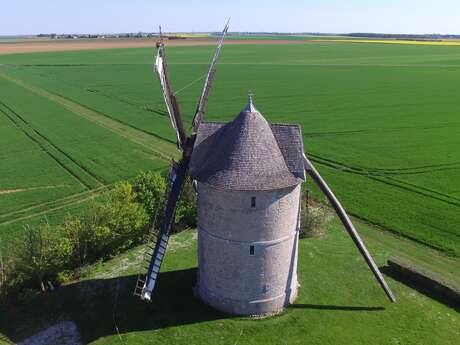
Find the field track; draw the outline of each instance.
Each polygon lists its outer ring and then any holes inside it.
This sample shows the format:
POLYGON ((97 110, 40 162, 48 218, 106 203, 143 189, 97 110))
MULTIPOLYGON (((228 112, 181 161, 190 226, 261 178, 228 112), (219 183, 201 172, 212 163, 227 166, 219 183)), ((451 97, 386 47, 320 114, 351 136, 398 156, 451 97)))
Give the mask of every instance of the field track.
POLYGON ((92 189, 93 185, 99 186, 104 185, 105 181, 89 171, 81 165, 52 142, 36 129, 31 126, 25 119, 0 100, 0 113, 2 113, 20 130, 29 138, 34 142, 49 156, 61 167, 80 184, 87 189, 92 189), (88 177, 92 182, 87 182, 88 177))
POLYGON ((76 115, 83 117, 90 121, 150 150, 154 151, 158 159, 165 161, 169 161, 172 157, 167 153, 174 149, 175 145, 163 139, 155 137, 152 135, 116 120, 106 115, 96 111, 56 94, 14 78, 0 71, 0 77, 12 82, 28 90, 46 98, 58 104, 76 115))
MULTIPOLYGON (((19 114, 5 103, 0 100, 0 114, 7 118, 22 132, 35 143, 69 175, 87 191, 62 198, 38 204, 11 212, 0 214, 0 225, 6 225, 66 208, 89 201, 99 196, 108 187, 108 183, 80 164, 41 133, 29 123, 19 114)), ((66 98, 12 77, 0 70, 0 77, 13 83, 27 90, 56 103, 76 115, 86 119, 122 137, 147 149, 152 152, 157 160, 169 162, 174 151, 175 145, 163 139, 159 138, 118 121, 66 98)), ((21 188, 10 190, 2 190, 0 194, 8 194, 17 193, 29 190, 44 189, 46 187, 38 187, 34 188, 21 188)), ((47 186, 46 188, 57 188, 66 186, 47 186)))
POLYGON ((98 196, 110 186, 104 186, 99 188, 85 192, 73 195, 60 199, 55 200, 16 211, 0 215, 0 225, 8 225, 23 220, 43 215, 44 216, 51 212, 66 208, 92 200, 98 196))

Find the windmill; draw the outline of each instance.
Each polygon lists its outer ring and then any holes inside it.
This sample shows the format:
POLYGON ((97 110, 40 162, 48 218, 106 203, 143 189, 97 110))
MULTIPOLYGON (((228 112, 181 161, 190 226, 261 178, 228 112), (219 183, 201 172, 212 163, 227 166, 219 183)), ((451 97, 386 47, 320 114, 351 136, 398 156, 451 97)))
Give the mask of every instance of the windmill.
POLYGON ((248 315, 275 314, 294 301, 297 295, 297 260, 298 235, 300 224, 300 186, 308 174, 327 197, 370 269, 390 300, 394 302, 395 298, 344 209, 324 180, 304 153, 300 125, 270 124, 255 107, 251 94, 247 104, 236 118, 229 123, 202 121, 216 69, 216 65, 228 27, 227 21, 211 63, 193 121, 192 134, 188 136, 182 121, 177 100, 171 88, 165 56, 164 44, 161 39, 158 44, 155 65, 172 125, 176 132, 178 148, 182 151, 182 158, 179 163, 172 163, 168 180, 166 204, 145 280, 139 280, 136 289, 138 295, 145 300, 151 300, 168 242, 170 232, 181 191, 188 174, 197 185, 198 213, 198 274, 195 292, 204 302, 222 311, 233 314, 248 315))

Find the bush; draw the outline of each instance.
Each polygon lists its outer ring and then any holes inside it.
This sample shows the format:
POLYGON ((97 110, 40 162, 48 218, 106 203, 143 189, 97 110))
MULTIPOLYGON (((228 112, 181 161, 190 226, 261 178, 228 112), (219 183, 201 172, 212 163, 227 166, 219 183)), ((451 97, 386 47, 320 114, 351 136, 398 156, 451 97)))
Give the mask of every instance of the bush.
POLYGON ((70 216, 70 215, 65 218, 61 227, 63 235, 67 237, 71 241, 73 248, 72 256, 70 265, 73 267, 78 267, 83 265, 87 263, 89 258, 91 246, 92 236, 91 232, 92 228, 84 218, 76 216, 70 216))
POLYGON ((300 236, 301 238, 308 237, 315 237, 324 235, 326 230, 326 225, 330 219, 330 214, 329 210, 326 205, 316 202, 310 198, 310 192, 306 189, 302 189, 301 204, 301 213, 300 236))
MULTIPOLYGON (((0 299, 6 299, 8 293, 14 290, 10 295, 17 295, 20 300, 26 300, 34 294, 27 288, 35 286, 42 291, 46 290, 47 282, 65 283, 83 273, 85 265, 101 259, 105 259, 142 242, 148 234, 149 214, 154 214, 162 209, 164 204, 166 185, 165 179, 158 173, 143 173, 137 176, 133 184, 126 182, 119 182, 109 191, 104 194, 99 201, 94 201, 85 216, 67 216, 61 224, 53 227, 46 222, 38 226, 26 226, 24 238, 17 239, 9 252, 9 259, 7 263, 0 254, 0 299)), ((190 195, 190 191, 186 191, 182 198, 178 219, 191 223, 191 208, 196 207, 194 202, 190 201, 194 194, 190 195)))
POLYGON ((12 276, 12 272, 10 263, 11 262, 4 259, 3 254, 1 248, 0 249, 0 303, 4 303, 6 300, 9 294, 10 290, 10 285, 12 276))
POLYGON ((90 242, 94 257, 108 257, 128 248, 135 244, 139 243, 144 239, 147 234, 147 227, 149 218, 143 206, 136 202, 136 196, 130 183, 126 182, 118 182, 111 191, 105 194, 102 202, 95 204, 92 216, 89 223, 90 231, 90 242))
MULTIPOLYGON (((167 184, 166 179, 157 172, 142 172, 133 180, 133 189, 136 194, 136 201, 141 203, 150 216, 150 220, 154 226, 158 226, 163 216, 164 206, 166 199, 166 190, 167 184)), ((188 178, 184 184, 177 208, 174 222, 173 231, 178 232, 185 228, 196 227, 196 217, 197 213, 196 206, 196 194, 191 182, 188 178)))
POLYGON ((25 305, 29 304, 32 301, 39 295, 39 293, 36 289, 26 288, 25 288, 18 293, 17 298, 18 303, 25 305))
POLYGON ((60 272, 59 271, 56 277, 56 281, 58 285, 62 285, 71 281, 75 278, 76 274, 77 273, 71 270, 64 270, 60 272))
POLYGON ((38 226, 25 226, 26 235, 25 239, 16 243, 14 247, 13 256, 14 272, 18 275, 18 279, 24 281, 32 281, 40 287, 41 291, 45 291, 45 280, 53 277, 62 269, 67 265, 71 258, 73 249, 71 241, 65 236, 61 236, 57 231, 52 231, 50 224, 46 223, 38 226))
POLYGON ((192 228, 196 227, 197 223, 196 221, 197 217, 197 206, 196 193, 191 181, 187 179, 184 184, 183 188, 177 208, 175 218, 175 222, 174 231, 176 232, 181 230, 185 228, 192 228))
POLYGON ((151 222, 155 222, 155 218, 160 219, 165 200, 166 182, 165 178, 158 172, 140 172, 133 181, 132 185, 136 201, 143 205, 144 208, 148 214, 151 222))

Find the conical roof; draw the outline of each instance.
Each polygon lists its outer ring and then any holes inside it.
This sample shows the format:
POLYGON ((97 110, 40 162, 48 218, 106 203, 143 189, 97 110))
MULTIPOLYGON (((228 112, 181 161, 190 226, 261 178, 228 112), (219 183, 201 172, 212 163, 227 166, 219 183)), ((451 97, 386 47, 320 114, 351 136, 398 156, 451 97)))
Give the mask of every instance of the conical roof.
POLYGON ((224 125, 211 136, 205 139, 207 143, 205 152, 193 152, 190 175, 198 181, 209 184, 217 188, 233 190, 270 190, 283 188, 299 184, 302 180, 295 177, 288 167, 270 125, 254 106, 250 97, 249 103, 233 121, 224 125))

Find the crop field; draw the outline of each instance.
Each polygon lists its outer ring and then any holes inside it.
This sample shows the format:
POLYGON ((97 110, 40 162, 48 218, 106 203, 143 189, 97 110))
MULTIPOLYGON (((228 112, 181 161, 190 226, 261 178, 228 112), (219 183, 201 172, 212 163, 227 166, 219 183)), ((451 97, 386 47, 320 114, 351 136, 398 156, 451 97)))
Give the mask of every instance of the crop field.
MULTIPOLYGON (((460 46, 460 41, 456 40, 422 40, 388 39, 369 39, 364 38, 360 39, 347 39, 347 42, 352 43, 369 43, 376 44, 374 43, 389 44, 393 44, 414 45, 430 45, 453 46, 460 46)), ((327 39, 324 41, 335 42, 343 42, 343 39, 337 39, 333 38, 331 39, 327 39)))
MULTIPOLYGON (((270 122, 297 122, 302 125, 305 149, 345 206, 352 214, 386 229, 456 256, 460 255, 460 100, 460 46, 357 44, 335 42, 330 44, 230 45, 224 47, 206 117, 213 120, 231 120, 244 107, 249 89, 255 94, 255 104, 270 122)), ((0 157, 0 234, 9 237, 19 232, 18 220, 34 219, 50 210, 68 207, 84 201, 119 179, 132 177, 141 169, 164 169, 174 152, 174 137, 151 66, 153 48, 139 48, 69 52, 55 52, 0 56, 0 157)), ((173 46, 167 50, 172 78, 186 121, 190 122, 213 49, 209 46, 173 46)))

